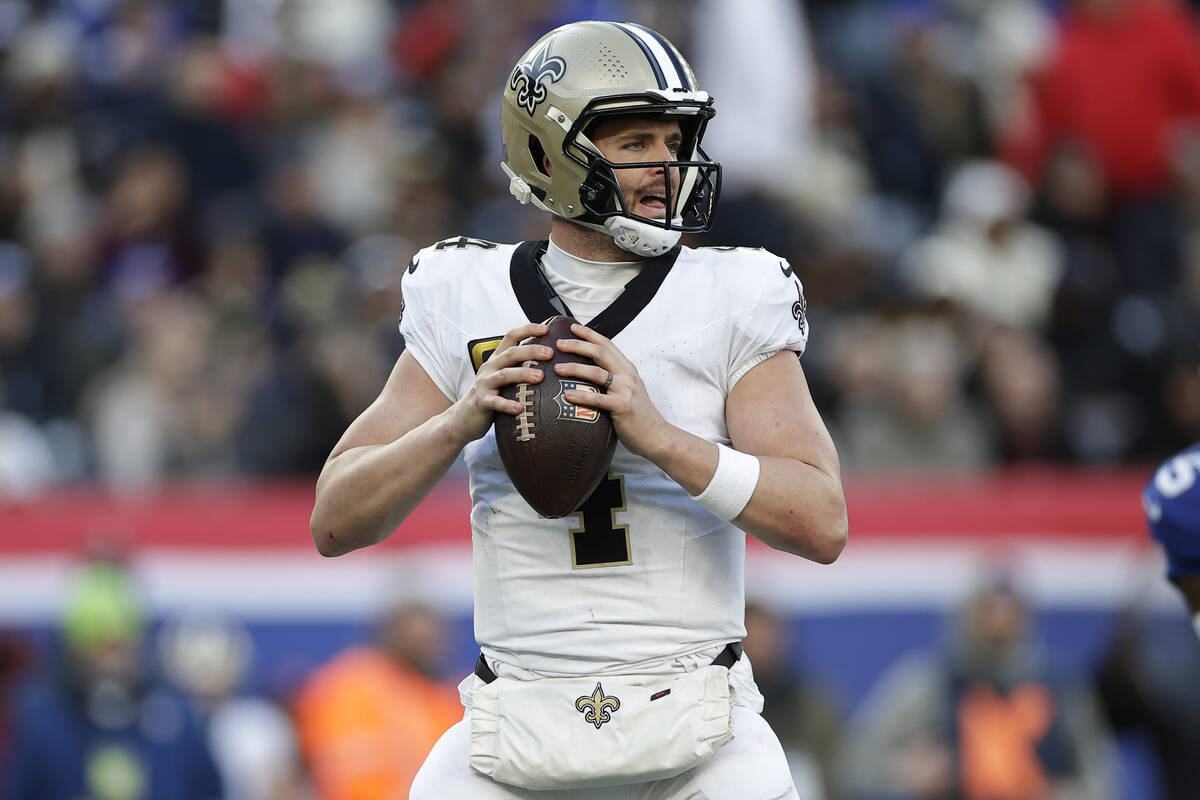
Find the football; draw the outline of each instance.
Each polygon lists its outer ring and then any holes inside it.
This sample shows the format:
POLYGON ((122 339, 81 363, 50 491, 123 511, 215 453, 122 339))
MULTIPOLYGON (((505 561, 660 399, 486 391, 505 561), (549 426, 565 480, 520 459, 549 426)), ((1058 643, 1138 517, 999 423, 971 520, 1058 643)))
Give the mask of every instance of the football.
POLYGON ((545 378, 536 384, 523 383, 506 386, 501 391, 502 397, 522 403, 525 410, 518 414, 496 413, 494 425, 500 457, 513 485, 534 510, 544 517, 555 518, 573 513, 584 503, 607 473, 617 441, 610 413, 568 403, 563 394, 571 389, 604 393, 604 389, 588 382, 560 376, 554 370, 554 365, 561 363, 594 363, 589 359, 560 351, 553 345, 558 339, 575 338, 570 329, 575 319, 560 315, 547 320, 548 333, 531 341, 555 349, 554 357, 545 361, 529 361, 524 365, 542 370, 545 378))

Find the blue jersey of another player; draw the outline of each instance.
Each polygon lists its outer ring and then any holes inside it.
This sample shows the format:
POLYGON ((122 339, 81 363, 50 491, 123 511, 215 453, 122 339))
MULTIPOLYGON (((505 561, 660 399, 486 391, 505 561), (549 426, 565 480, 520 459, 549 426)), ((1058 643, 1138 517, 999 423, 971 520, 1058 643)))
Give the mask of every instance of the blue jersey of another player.
POLYGON ((1169 577, 1173 580, 1200 576, 1200 442, 1171 457, 1159 467, 1143 491, 1143 503, 1150 532, 1163 547, 1167 560, 1169 577))

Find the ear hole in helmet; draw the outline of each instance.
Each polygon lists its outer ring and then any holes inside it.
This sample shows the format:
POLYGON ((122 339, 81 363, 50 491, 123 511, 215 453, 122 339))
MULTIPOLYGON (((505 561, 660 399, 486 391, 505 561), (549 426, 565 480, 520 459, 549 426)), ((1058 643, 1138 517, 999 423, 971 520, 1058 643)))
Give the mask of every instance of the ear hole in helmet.
POLYGON ((536 136, 529 135, 529 150, 534 164, 538 171, 550 178, 550 173, 546 165, 547 160, 545 151, 536 136))

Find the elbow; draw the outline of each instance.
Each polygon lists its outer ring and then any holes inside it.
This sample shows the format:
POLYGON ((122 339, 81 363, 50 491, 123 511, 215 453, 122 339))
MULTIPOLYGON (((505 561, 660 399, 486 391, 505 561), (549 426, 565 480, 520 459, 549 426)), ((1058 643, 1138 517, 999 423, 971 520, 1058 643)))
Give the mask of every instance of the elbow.
POLYGON ((316 549, 321 556, 329 558, 339 556, 351 551, 353 548, 347 546, 343 538, 338 536, 333 525, 320 512, 320 503, 315 506, 310 519, 310 533, 316 549))
POLYGON ((384 538, 384 532, 372 525, 370 520, 361 519, 356 515, 322 513, 322 506, 319 502, 314 508, 310 521, 310 535, 319 554, 328 558, 341 556, 362 548, 378 543, 384 538))
POLYGON ((832 564, 838 559, 847 544, 849 531, 848 516, 844 498, 835 503, 831 503, 829 509, 815 521, 815 528, 808 537, 809 547, 805 555, 812 561, 822 564, 832 564))
POLYGON ((342 555, 348 551, 340 542, 334 531, 324 527, 310 526, 310 532, 316 549, 321 556, 329 558, 342 555))
POLYGON ((311 532, 314 543, 319 554, 323 557, 330 558, 339 556, 349 552, 349 548, 344 547, 339 541, 333 531, 313 529, 311 532))
POLYGON ((843 552, 848 539, 848 525, 844 514, 841 520, 821 531, 817 538, 816 546, 813 551, 809 554, 809 558, 817 563, 824 564, 833 564, 843 552))

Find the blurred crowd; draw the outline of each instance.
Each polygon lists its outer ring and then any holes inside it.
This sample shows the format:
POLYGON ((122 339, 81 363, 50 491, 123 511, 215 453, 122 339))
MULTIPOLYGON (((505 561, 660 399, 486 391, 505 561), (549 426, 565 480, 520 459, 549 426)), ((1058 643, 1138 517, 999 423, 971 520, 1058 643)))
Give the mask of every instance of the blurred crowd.
POLYGON ((0 799, 19 800, 396 800, 407 796, 410 782, 436 740, 464 711, 445 673, 445 640, 442 619, 417 601, 395 602, 374 623, 374 635, 283 685, 254 691, 248 677, 259 655, 244 624, 228 616, 196 611, 154 621, 133 578, 121 562, 100 558, 81 565, 71 579, 51 641, 36 643, 31 637, 0 636, 0 799))
MULTIPOLYGON (((154 620, 131 573, 118 561, 102 558, 82 563, 73 571, 56 624, 46 640, 0 633, 0 797, 9 800, 392 800, 404 798, 426 754, 463 712, 455 685, 468 668, 451 665, 448 621, 417 597, 392 597, 353 644, 266 688, 249 679, 256 661, 281 656, 259 652, 244 623, 224 615, 195 611, 154 620)), ((1190 629, 1176 619, 1158 632, 1134 611, 1122 618, 1095 659, 1068 666, 1049 657, 1026 593, 1008 565, 986 565, 938 626, 942 635, 917 644, 877 676, 861 701, 848 705, 838 676, 819 673, 803 643, 803 622, 761 601, 747 605, 745 648, 766 703, 763 713, 784 747, 801 800, 1104 800, 1191 800, 1200 781, 1200 650, 1190 629)))
POLYGON ((546 221, 509 199, 499 168, 497 95, 515 58, 546 28, 577 18, 635 19, 676 40, 718 102, 707 150, 727 168, 716 230, 691 244, 766 246, 789 260, 803 280, 813 332, 805 369, 850 470, 970 469, 1023 461, 1096 464, 1159 458, 1200 437, 1200 39, 1193 8, 1180 0, 745 0, 514 0, 499 7, 475 0, 0 0, 0 492, 13 495, 85 480, 132 489, 179 478, 305 474, 316 470, 347 423, 373 398, 403 345, 397 331, 402 269, 415 250, 459 233, 503 242, 545 236, 546 221))
MULTIPOLYGON (((1024 463, 1102 464, 1159 459, 1200 438, 1200 3, 1170 0, 396 0, 0 0, 0 497, 86 481, 132 490, 178 479, 314 474, 347 424, 376 396, 403 344, 397 330, 403 269, 417 249, 458 234, 500 241, 545 237, 546 220, 511 200, 499 167, 498 98, 513 62, 545 29, 579 18, 631 19, 659 30, 679 45, 718 104, 706 148, 727 170, 715 230, 689 244, 766 246, 788 260, 803 280, 812 334, 804 368, 848 470, 969 470, 1024 463)), ((79 577, 59 623, 54 662, 22 638, 0 636, 0 774, 13 797, 136 797, 331 798, 401 786, 458 707, 439 651, 442 623, 426 608, 403 604, 380 619, 373 640, 341 655, 277 698, 241 694, 254 647, 237 622, 200 617, 152 628, 120 568, 98 563, 79 577)), ((792 624, 762 605, 749 608, 747 650, 804 798, 1115 797, 1113 732, 1140 736, 1156 757, 1161 797, 1194 797, 1200 718, 1196 643, 1151 647, 1143 622, 1129 619, 1091 675, 1065 675, 1038 655, 1020 588, 999 577, 965 599, 943 642, 896 665, 854 713, 806 669, 792 624)))

